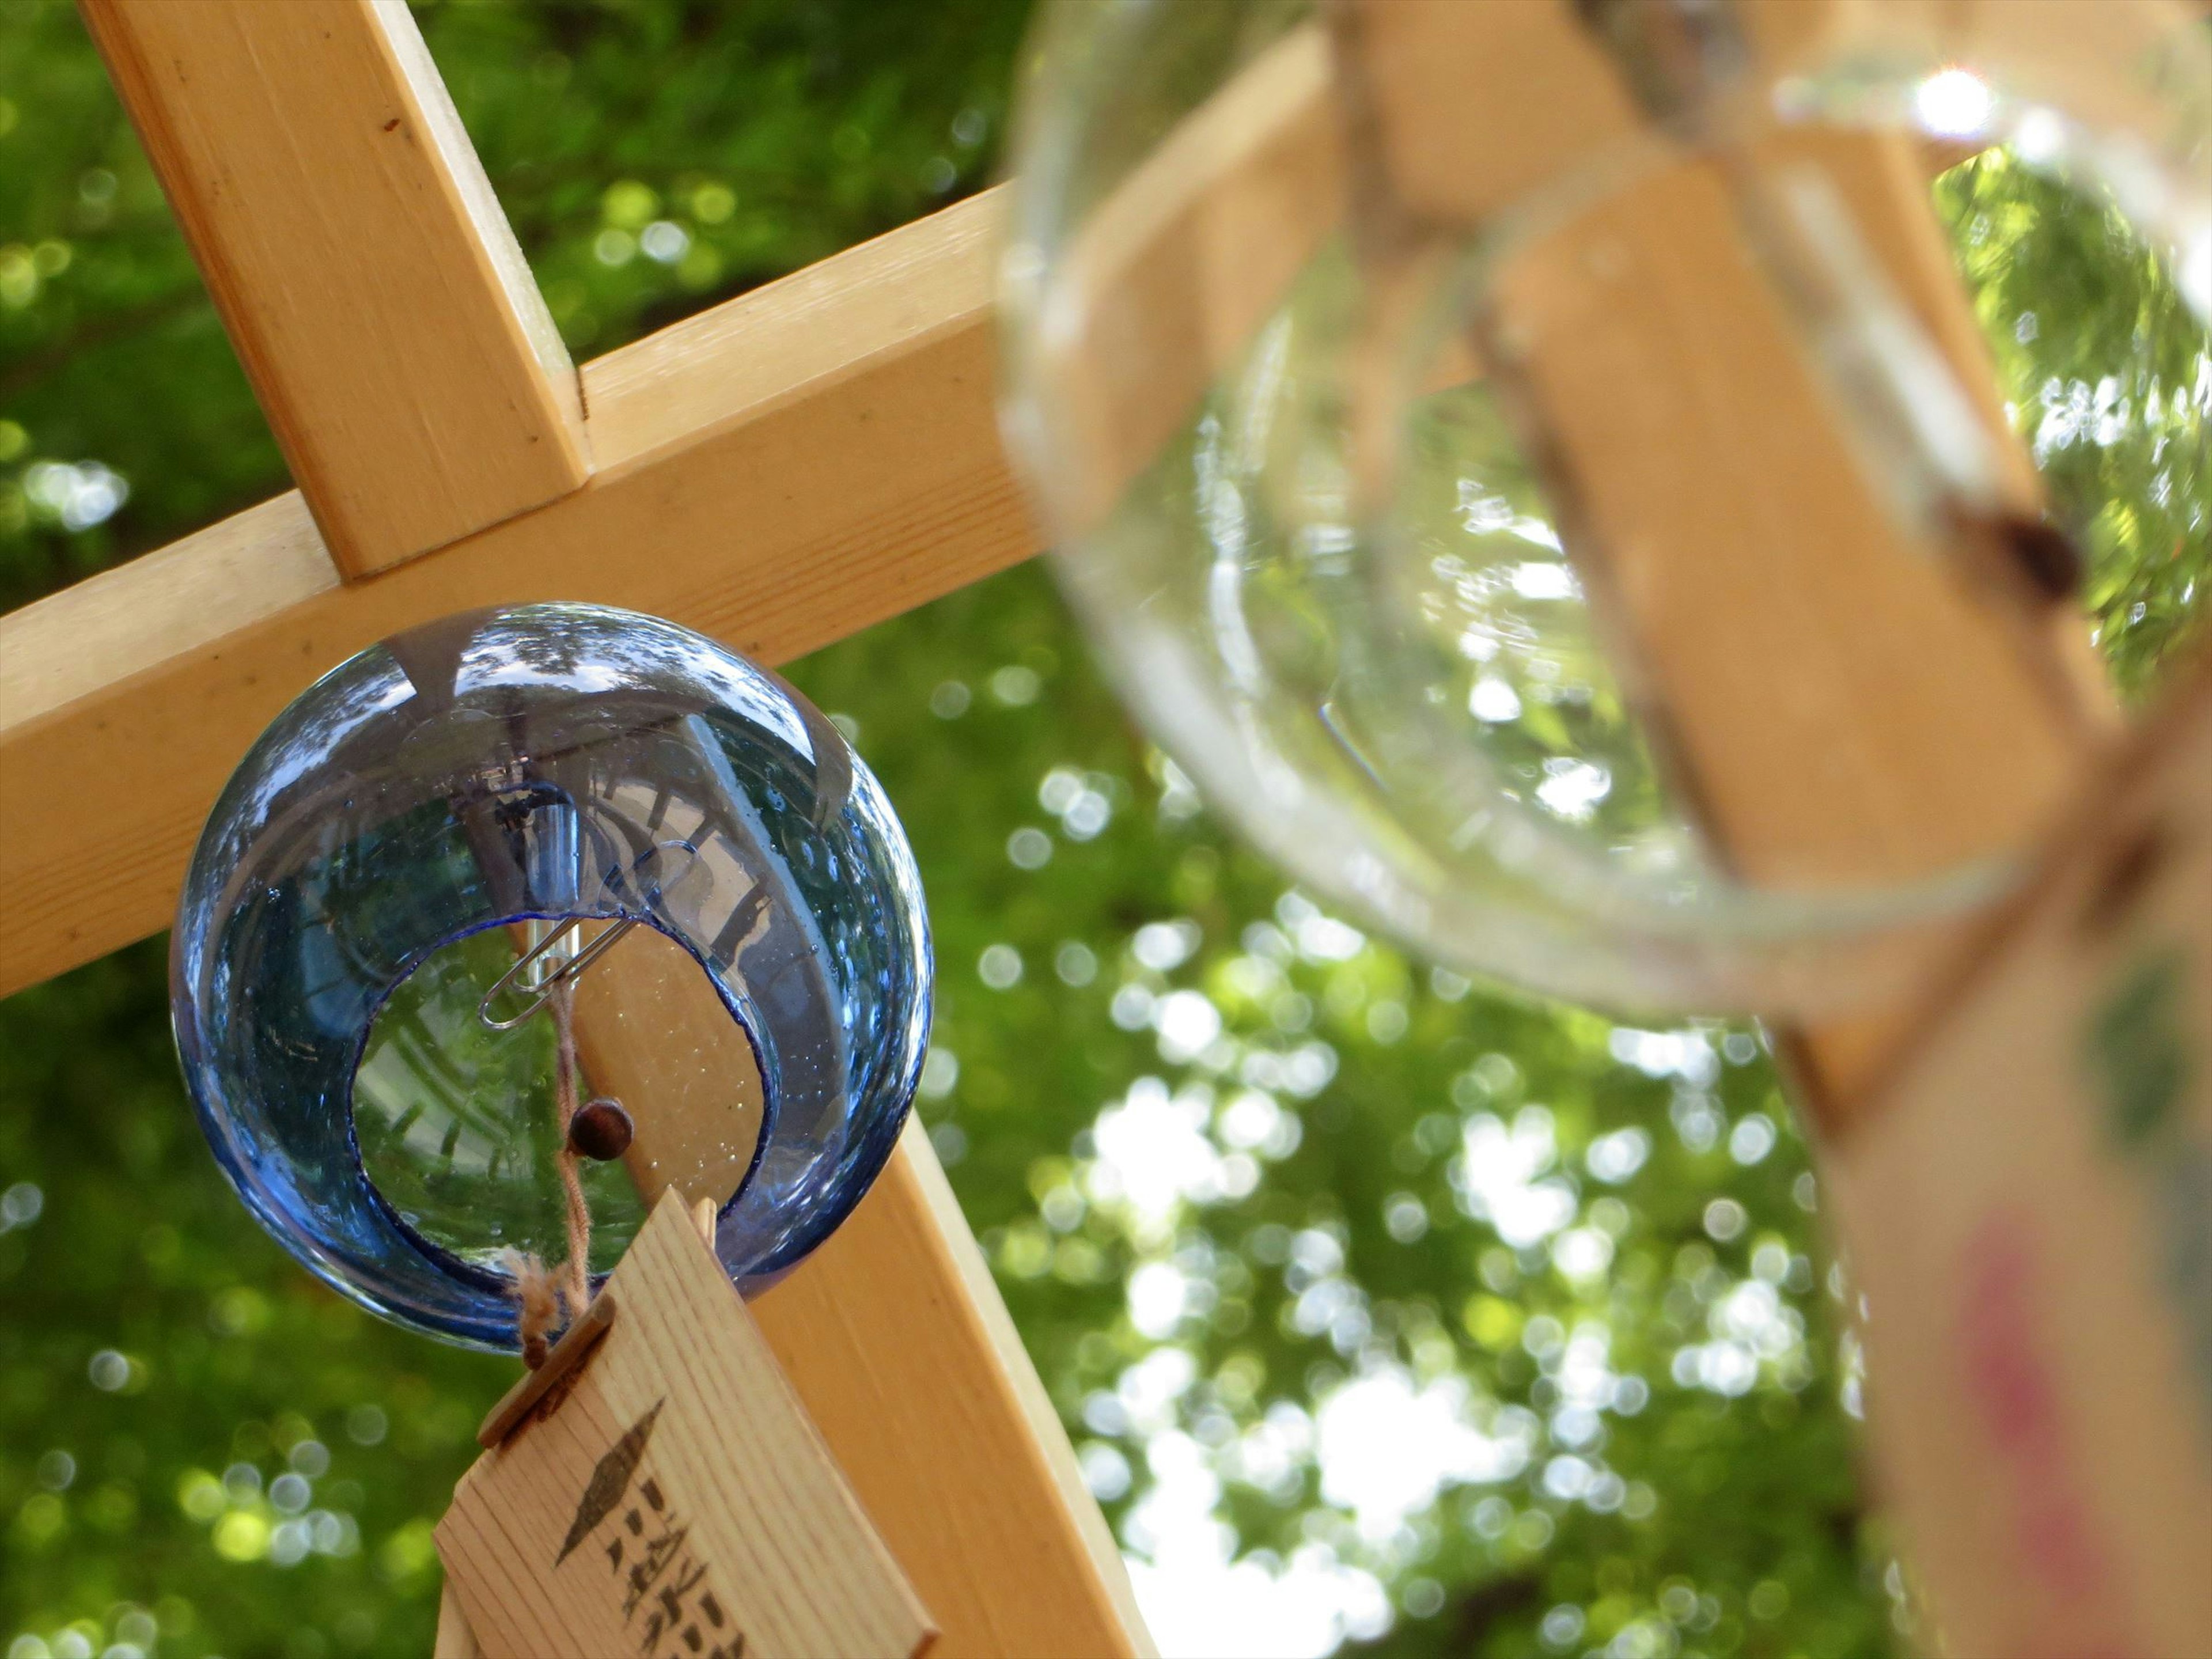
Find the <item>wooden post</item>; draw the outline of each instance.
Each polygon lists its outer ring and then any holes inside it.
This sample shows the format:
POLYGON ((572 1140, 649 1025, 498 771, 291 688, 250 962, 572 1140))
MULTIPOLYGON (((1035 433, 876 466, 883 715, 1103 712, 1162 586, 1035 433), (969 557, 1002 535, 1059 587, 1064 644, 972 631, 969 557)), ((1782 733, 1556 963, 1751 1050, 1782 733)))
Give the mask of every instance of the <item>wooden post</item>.
POLYGON ((82 7, 286 458, 342 573, 354 578, 382 569, 574 489, 588 473, 576 374, 404 0, 84 0, 82 7))
POLYGON ((1058 1656, 1082 1659, 1152 1652, 1118 1548, 1084 1483, 1068 1441, 921 1126, 911 1121, 891 1162, 855 1212, 805 1264, 756 1304, 761 1327, 867 1510, 944 1632, 936 1652, 946 1656, 1058 1656))

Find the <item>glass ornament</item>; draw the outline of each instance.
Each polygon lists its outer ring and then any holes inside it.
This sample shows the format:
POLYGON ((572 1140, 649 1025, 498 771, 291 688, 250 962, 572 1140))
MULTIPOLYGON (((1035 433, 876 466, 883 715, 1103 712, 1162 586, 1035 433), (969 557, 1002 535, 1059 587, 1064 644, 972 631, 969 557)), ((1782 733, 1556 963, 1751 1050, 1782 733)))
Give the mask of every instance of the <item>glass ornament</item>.
MULTIPOLYGON (((2162 391, 2200 458, 2209 380, 2191 380, 2212 301, 2212 32, 2197 9, 2153 0, 2002 5, 1974 0, 1530 0, 1521 5, 1233 0, 1187 6, 1064 0, 1041 14, 1018 112, 1000 284, 1005 430, 1051 529, 1060 581, 1140 721, 1219 810, 1297 878, 1451 966, 1619 1008, 1835 1012, 1899 993, 1960 916, 2006 889, 2017 861, 1979 848, 1907 848, 1863 868, 1745 867, 1714 830, 1715 799, 1646 715, 1643 667, 1591 577, 1612 556, 1527 365, 1630 305, 1671 303, 1693 278, 1627 262, 1590 228, 1664 219, 1691 184, 1711 195, 1786 335, 1778 356, 1803 361, 1888 532, 2003 613, 2020 659, 1962 659, 1956 678, 2015 672, 2066 701, 2032 610, 2069 577, 2069 540, 2010 509, 1988 374, 1961 373, 1895 287, 1836 145, 1887 134, 1929 177, 1984 149, 2112 210, 2161 265, 2191 337, 2162 391), (1606 82, 1604 98, 1560 70, 1572 58, 1606 82)), ((1761 571, 1817 566, 1826 524, 1808 514, 1638 572, 1645 617, 1686 608, 1703 580, 1756 627, 1820 594, 1761 571)), ((1755 419, 1741 447, 1708 449, 1686 493, 1748 498, 1796 458, 1759 449, 1755 419)), ((1582 386, 1583 409, 1658 386, 1690 384, 1683 364, 1620 356, 1582 386)), ((1724 318, 1688 363, 1751 354, 1724 318)), ((2076 527, 2107 503, 2063 501, 2076 527)), ((1788 699, 1786 681, 1729 696, 1788 699)))
POLYGON ((918 1081, 928 1029, 932 971, 922 892, 910 850, 882 790, 835 726, 782 680, 690 631, 653 617, 580 605, 536 605, 449 617, 368 647, 305 690, 256 742, 215 805, 188 871, 172 942, 172 1011, 184 1071, 217 1161, 257 1218, 313 1273, 374 1311, 441 1339, 514 1348, 521 1261, 562 1262, 574 1239, 568 1171, 589 1222, 589 1274, 605 1274, 662 1191, 716 1203, 718 1256, 742 1291, 763 1288, 818 1244, 856 1203, 890 1154, 918 1081))

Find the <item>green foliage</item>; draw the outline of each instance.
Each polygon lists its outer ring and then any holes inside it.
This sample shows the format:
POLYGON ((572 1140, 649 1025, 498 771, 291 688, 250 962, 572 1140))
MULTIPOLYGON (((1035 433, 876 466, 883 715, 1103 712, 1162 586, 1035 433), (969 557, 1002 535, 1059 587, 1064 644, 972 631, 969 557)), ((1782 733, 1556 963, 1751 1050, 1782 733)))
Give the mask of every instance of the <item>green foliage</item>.
MULTIPOLYGON (((1022 0, 934 0, 927 9, 836 0, 733 7, 707 0, 562 4, 447 4, 418 8, 418 16, 568 342, 580 359, 925 213, 981 185, 1001 127, 1022 0)), ((283 467, 149 169, 71 6, 60 0, 17 0, 0 11, 0 607, 12 605, 261 499, 282 485, 283 467), (120 478, 128 496, 111 511, 106 495, 120 478)))
MULTIPOLYGON (((942 981, 922 1114, 1095 1486, 1152 1583, 1212 1552, 1262 1574, 1327 1577, 1382 1652, 1887 1654, 1903 1593, 1852 1474, 1856 1355, 1817 1245, 1813 1176, 1756 1033, 1705 1023, 1644 1032, 1431 973, 1318 911, 1200 814, 1188 783, 1130 732, 1040 571, 1026 569, 968 590, 797 665, 803 689, 848 721, 910 829, 931 896, 942 981), (1437 1478, 1390 1492, 1409 1441, 1437 1478)), ((217 1178, 176 1081, 159 945, 146 944, 0 1004, 0 1634, 32 1633, 15 1659, 128 1645, 173 1656, 426 1652, 438 1581, 429 1534, 507 1366, 401 1334, 335 1299, 265 1239, 217 1178)), ((428 6, 422 22, 572 347, 584 356, 898 222, 981 181, 1000 127, 1022 0, 803 0, 745 7, 631 3, 428 6)), ((73 12, 52 0, 0 10, 0 600, 16 604, 282 488, 283 468, 73 12)), ((2149 266, 2030 174, 1984 162, 1942 186, 2011 396, 2093 549, 2104 639, 2131 686, 2170 648, 2206 563, 2202 349, 2149 266)))
POLYGON ((1994 152, 1956 167, 1938 182, 1936 202, 1948 224, 2017 428, 2030 442, 2061 522, 2081 541, 2089 568, 2085 595, 2104 654, 2124 694, 2139 697, 2154 684, 2156 670, 2197 631, 2206 576, 2212 575, 2212 523, 2204 488, 2212 453, 2212 368, 2203 327, 2189 312, 2162 266, 2113 209, 2087 205, 2063 184, 1994 152))

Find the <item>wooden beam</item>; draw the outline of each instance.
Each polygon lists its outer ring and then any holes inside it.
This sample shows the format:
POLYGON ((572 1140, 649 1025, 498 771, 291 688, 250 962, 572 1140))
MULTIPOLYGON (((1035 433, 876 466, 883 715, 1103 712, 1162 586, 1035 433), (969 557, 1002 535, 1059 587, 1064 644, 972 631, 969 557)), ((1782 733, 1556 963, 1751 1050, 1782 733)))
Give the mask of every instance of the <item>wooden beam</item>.
POLYGON ((910 1121, 892 1160, 852 1216, 792 1277, 753 1304, 761 1328, 867 1512, 942 1631, 933 1659, 1025 1659, 1029 1656, 1139 1656, 1153 1652, 1118 1549, 1082 1479, 1071 1446, 920 1125, 910 1121))
POLYGON ((0 940, 0 995, 167 927, 186 858, 216 793, 253 738, 301 688, 354 652, 410 624, 467 607, 553 598, 629 606, 688 623, 767 662, 785 661, 1027 557, 1042 544, 1001 455, 994 410, 989 291, 995 198, 961 204, 596 361, 583 371, 599 470, 580 489, 373 579, 343 585, 295 496, 268 503, 166 550, 0 618, 0 881, 22 900, 0 940), (81 782, 111 779, 94 805, 81 782))
POLYGON ((381 569, 569 492, 588 474, 574 370, 403 0, 82 0, 82 13, 139 133, 285 457, 341 572, 351 578, 381 569))
MULTIPOLYGON (((791 1276, 752 1304, 759 1325, 862 1504, 940 1629, 938 1659, 1016 1659, 1036 1654, 1136 1655, 1149 1646, 1118 1550, 1081 1479, 1072 1449, 925 1136, 911 1121, 891 1160, 854 1214, 791 1276)), ((745 1170, 758 1127, 759 1079, 744 1042, 704 975, 673 941, 642 928, 580 980, 574 1020, 590 1085, 620 1096, 636 1126, 637 1146, 658 1148, 658 1165, 629 1163, 648 1205, 672 1185, 719 1208, 745 1170)))
MULTIPOLYGON (((1911 882, 2005 847, 2027 830, 2067 781, 2072 744, 2010 648, 2006 631, 1946 566, 1946 549, 1906 536, 1869 478, 1784 310, 1749 253, 1718 176, 1704 166, 1682 166, 1532 248, 1501 274, 1498 329, 1522 344, 1516 375, 1557 447, 1559 493, 1573 504, 1586 534, 1568 538, 1585 579, 1635 664, 1706 823, 1749 879, 1781 888, 1911 882)), ((1892 198, 1890 263, 1909 267, 1923 252, 1903 239, 1922 204, 1892 198)), ((1993 409, 1990 423, 2014 456, 2022 509, 2038 505, 2033 472, 1993 409)), ((1869 161, 1856 138, 1838 146, 1842 165, 1869 161)), ((1899 190, 1923 187, 1908 171, 1899 190)))
MULTIPOLYGON (((1039 541, 1000 457, 992 404, 988 260, 996 201, 963 204, 586 366, 599 473, 574 495, 366 582, 342 585, 298 496, 290 495, 0 620, 0 871, 50 872, 52 902, 0 935, 0 984, 13 989, 167 924, 185 859, 215 792, 254 734, 297 690, 346 654, 412 623, 471 605, 554 596, 629 605, 690 623, 769 661, 798 654, 1029 556, 1039 541), (90 765, 134 779, 106 819, 89 818, 69 781, 90 765), (107 848, 97 881, 82 879, 87 834, 107 848)), ((1149 1650, 1118 1554, 927 1144, 910 1136, 854 1218, 759 1310, 798 1390, 944 1629, 943 1654, 1141 1653, 1149 1650), (1018 1580, 976 1573, 977 1559, 1020 1564, 1018 1580)))
MULTIPOLYGON (((635 1134, 621 1158, 643 1206, 648 1211, 672 1185, 719 1210, 737 1192, 751 1164, 763 1120, 763 1089, 757 1054, 696 959, 672 937, 647 926, 634 929, 599 963, 576 981, 572 1018, 580 1062, 591 1094, 611 1097, 629 1109, 635 1134)), ((587 924, 575 935, 580 950, 602 935, 602 925, 587 924)))
MULTIPOLYGON (((2039 617, 2020 617, 1962 574, 1957 544, 1906 531, 1837 421, 1836 407, 1748 251, 1718 178, 1705 166, 1686 166, 1530 250, 1501 277, 1499 329, 1522 343, 1514 376, 1553 439, 1553 483, 1576 519, 1567 542, 1662 761, 1723 856, 1753 884, 1802 894, 1909 885, 2020 848, 2065 796, 2109 707, 2078 614, 2062 605, 2039 617)), ((2030 521, 2040 507, 2037 479, 1997 405, 1984 351, 1925 201, 1923 176, 1901 140, 1837 137, 1824 160, 1897 288, 1954 371, 1996 453, 2003 499, 2030 521)), ((1873 1012, 1790 1036, 1794 1063, 1815 1115, 1832 1121, 1895 1035, 1890 1015, 1873 1012)), ((1948 932, 1931 927, 1915 940, 1929 970, 1944 957, 1948 932)))

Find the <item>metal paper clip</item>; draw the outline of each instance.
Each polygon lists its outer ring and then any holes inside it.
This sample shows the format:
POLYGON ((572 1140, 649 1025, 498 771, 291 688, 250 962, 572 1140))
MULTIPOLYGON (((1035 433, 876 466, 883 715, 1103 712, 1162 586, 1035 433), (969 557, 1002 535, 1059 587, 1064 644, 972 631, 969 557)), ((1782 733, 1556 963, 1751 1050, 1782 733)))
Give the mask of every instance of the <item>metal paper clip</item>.
POLYGON ((577 977, 638 924, 635 918, 623 918, 544 977, 516 986, 512 984, 588 918, 571 917, 556 927, 515 963, 486 994, 479 1006, 479 1019, 492 1030, 504 1031, 520 1026, 547 1004, 562 985, 577 977), (490 1010, 495 1000, 510 989, 538 994, 522 1012, 507 1019, 495 1018, 490 1010))

